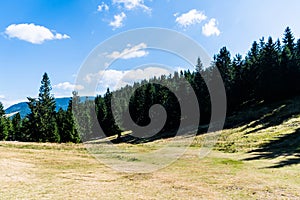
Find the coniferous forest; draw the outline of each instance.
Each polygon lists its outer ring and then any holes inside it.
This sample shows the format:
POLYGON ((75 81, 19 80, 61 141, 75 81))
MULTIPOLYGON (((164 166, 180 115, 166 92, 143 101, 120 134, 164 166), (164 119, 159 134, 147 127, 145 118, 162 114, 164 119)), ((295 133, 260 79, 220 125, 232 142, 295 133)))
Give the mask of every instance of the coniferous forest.
MULTIPOLYGON (((215 68, 219 70, 223 80, 227 96, 227 116, 243 108, 260 102, 269 103, 299 95, 300 91, 300 39, 296 40, 289 26, 285 31, 282 40, 275 40, 271 37, 267 38, 262 38, 258 41, 253 42, 251 49, 244 57, 239 54, 233 56, 225 46, 213 57, 213 61, 210 67, 204 68, 199 57, 196 61, 195 70, 176 72, 170 76, 165 75, 128 86, 112 92, 108 89, 103 96, 97 96, 94 101, 87 99, 81 102, 78 94, 75 90, 67 110, 54 111, 56 107, 54 96, 51 95, 51 83, 47 73, 43 74, 38 98, 28 98, 28 105, 31 111, 23 120, 19 113, 11 117, 6 117, 2 103, 0 103, 0 140, 40 142, 69 142, 78 143, 87 139, 99 137, 99 123, 106 136, 118 135, 118 139, 122 141, 121 132, 132 129, 121 116, 128 108, 132 119, 138 126, 145 126, 150 123, 149 110, 152 105, 159 104, 163 106, 167 113, 167 119, 163 129, 155 136, 162 137, 171 137, 181 120, 189 121, 188 117, 182 116, 180 108, 180 101, 188 101, 191 93, 185 85, 183 80, 187 80, 193 88, 198 99, 201 119, 198 126, 209 123, 211 114, 211 106, 209 93, 206 85, 202 77, 212 78, 215 68), (167 88, 171 88, 184 94, 184 99, 179 99, 167 88), (74 112, 81 117, 75 119, 74 112), (91 113, 96 112, 97 120, 91 113), (112 110, 112 103, 114 108, 114 114, 112 110), (112 99, 114 94, 117 98, 112 99), (133 96, 129 96, 132 92, 133 96)), ((199 130, 199 134, 204 130, 199 130)))

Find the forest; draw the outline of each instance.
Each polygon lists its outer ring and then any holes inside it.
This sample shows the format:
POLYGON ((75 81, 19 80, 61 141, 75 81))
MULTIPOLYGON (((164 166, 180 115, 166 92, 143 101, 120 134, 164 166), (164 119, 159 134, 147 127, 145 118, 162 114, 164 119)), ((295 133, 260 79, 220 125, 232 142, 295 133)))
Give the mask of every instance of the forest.
MULTIPOLYGON (((214 57, 210 67, 204 68, 199 57, 196 62, 194 71, 180 71, 173 74, 157 77, 127 86, 115 91, 108 90, 104 95, 99 95, 93 100, 80 101, 79 93, 74 91, 67 110, 60 109, 57 113, 54 97, 51 93, 51 83, 47 73, 43 74, 38 98, 28 98, 28 103, 31 113, 22 119, 19 112, 12 117, 6 117, 2 103, 0 103, 0 140, 32 142, 38 142, 77 143, 102 137, 117 135, 119 142, 123 142, 121 132, 134 129, 126 120, 123 115, 128 109, 132 120, 139 126, 145 126, 150 123, 149 110, 152 105, 158 104, 163 106, 167 114, 167 119, 163 129, 156 134, 155 138, 173 137, 181 121, 187 122, 192 121, 188 116, 184 116, 180 109, 180 102, 189 100, 191 92, 185 84, 185 79, 191 85, 197 97, 201 113, 199 123, 191 125, 199 127, 209 123, 211 115, 211 105, 209 92, 203 77, 210 81, 214 75, 214 70, 218 69, 224 82, 227 98, 227 117, 245 107, 259 103, 270 103, 300 95, 300 40, 295 38, 291 29, 287 26, 282 39, 273 40, 273 37, 262 38, 258 41, 253 42, 252 47, 244 57, 240 54, 232 56, 229 50, 224 46, 214 57), (167 88, 171 88, 183 94, 184 99, 179 99, 167 88)), ((205 131, 199 128, 198 133, 200 134, 205 131)))

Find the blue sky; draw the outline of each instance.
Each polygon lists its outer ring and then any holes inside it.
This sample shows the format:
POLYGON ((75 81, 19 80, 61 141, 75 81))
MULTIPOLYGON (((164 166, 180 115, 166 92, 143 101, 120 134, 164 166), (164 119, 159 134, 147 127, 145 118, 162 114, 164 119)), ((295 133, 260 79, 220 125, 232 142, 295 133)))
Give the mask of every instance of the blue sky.
MULTIPOLYGON (((157 27, 175 30, 188 36, 199 43, 206 51, 211 58, 222 47, 226 45, 233 55, 237 53, 245 54, 249 49, 253 41, 265 36, 270 35, 274 38, 282 37, 283 32, 287 25, 291 27, 297 39, 300 35, 299 13, 300 1, 296 0, 231 0, 227 1, 219 0, 113 0, 106 1, 100 0, 79 0, 75 1, 59 0, 11 0, 9 1, 1 1, 0 12, 0 100, 6 107, 17 102, 25 100, 27 96, 36 97, 40 86, 41 76, 45 71, 49 74, 53 88, 53 92, 56 97, 70 96, 72 89, 82 90, 82 86, 74 83, 80 67, 91 51, 99 44, 116 34, 136 28, 151 27, 157 27)), ((108 86, 113 87, 117 80, 124 75, 124 71, 129 70, 123 65, 116 62, 110 72, 105 75, 101 83, 102 89, 108 86)), ((148 44, 141 43, 137 44, 130 44, 117 52, 119 57, 126 50, 137 50, 136 55, 126 59, 135 64, 134 60, 151 55, 152 51, 142 51, 148 44)), ((182 63, 177 64, 172 63, 175 70, 180 67, 187 67, 182 63)), ((98 77, 90 75, 87 79, 98 77)), ((146 72, 154 74, 151 69, 146 72)))

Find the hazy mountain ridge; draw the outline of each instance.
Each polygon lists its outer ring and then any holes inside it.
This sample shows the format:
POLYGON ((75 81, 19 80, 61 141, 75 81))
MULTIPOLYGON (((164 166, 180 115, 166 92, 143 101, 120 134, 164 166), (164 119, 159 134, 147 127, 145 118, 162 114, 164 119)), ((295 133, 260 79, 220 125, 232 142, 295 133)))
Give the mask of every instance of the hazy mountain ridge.
MULTIPOLYGON (((30 110, 27 104, 27 102, 22 102, 15 104, 6 109, 5 112, 7 116, 13 115, 19 112, 22 118, 26 117, 26 115, 30 113, 30 110)), ((69 102, 71 99, 71 97, 65 97, 63 98, 57 98, 55 99, 56 103, 56 111, 57 111, 61 108, 64 110, 66 110, 68 106, 69 102)), ((94 97, 80 97, 81 102, 82 101, 84 101, 88 98, 89 100, 93 100, 96 98, 94 97)))

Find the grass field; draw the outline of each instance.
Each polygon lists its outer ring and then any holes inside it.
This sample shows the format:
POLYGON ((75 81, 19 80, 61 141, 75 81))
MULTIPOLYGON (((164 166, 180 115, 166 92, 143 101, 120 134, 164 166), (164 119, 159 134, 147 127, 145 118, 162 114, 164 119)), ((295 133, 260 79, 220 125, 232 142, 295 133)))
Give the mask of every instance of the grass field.
MULTIPOLYGON (((247 116, 243 123, 234 122, 237 126, 231 127, 223 131, 215 148, 207 157, 200 159, 199 153, 204 136, 197 136, 184 155, 168 166, 151 173, 124 173, 115 171, 90 155, 82 144, 77 145, 71 144, 51 144, 4 142, 0 142, 0 199, 132 199, 273 199, 300 199, 300 132, 299 97, 294 101, 289 101, 267 107, 254 108, 256 117, 252 118, 251 111, 247 110, 247 113, 237 113, 234 118, 228 120, 238 121, 240 116, 247 116)), ((118 144, 119 148, 133 149, 140 152, 147 152, 159 148, 166 143, 168 139, 164 139, 148 143, 136 145, 128 144, 118 144)), ((130 159, 126 161, 136 163, 139 159, 130 159)), ((121 160, 121 156, 112 155, 121 160)))
POLYGON ((271 168, 275 164, 285 159, 283 158, 246 160, 255 155, 244 153, 224 153, 215 150, 203 160, 198 157, 199 150, 195 147, 191 148, 178 160, 169 166, 152 173, 140 174, 121 173, 113 170, 96 160, 80 145, 56 144, 40 144, 0 143, 1 154, 0 167, 0 199, 300 199, 300 165, 291 165, 279 168, 271 168))

